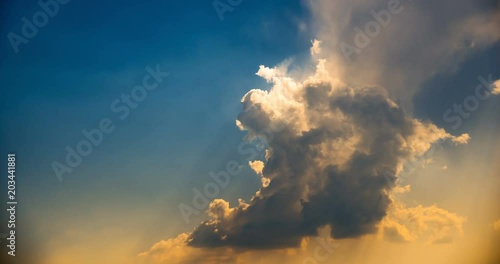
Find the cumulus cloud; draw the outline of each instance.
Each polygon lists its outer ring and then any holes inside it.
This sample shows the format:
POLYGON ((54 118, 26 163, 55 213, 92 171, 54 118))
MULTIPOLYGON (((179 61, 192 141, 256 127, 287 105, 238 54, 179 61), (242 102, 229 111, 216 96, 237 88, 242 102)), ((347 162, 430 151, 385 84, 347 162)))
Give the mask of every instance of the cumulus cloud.
POLYGON ((327 227, 320 231, 320 237, 303 239, 299 248, 269 250, 265 251, 247 251, 236 248, 225 247, 205 249, 192 247, 187 244, 188 234, 182 234, 176 237, 158 242, 145 252, 139 254, 137 258, 136 264, 237 264, 244 264, 248 263, 261 264, 276 263, 281 262, 289 264, 302 264, 312 257, 317 256, 324 258, 326 253, 328 255, 337 254, 336 250, 342 246, 339 243, 328 237, 329 231, 327 227))
POLYGON ((188 234, 184 233, 170 239, 161 241, 152 246, 148 251, 139 254, 138 259, 138 263, 142 264, 142 263, 189 264, 198 263, 209 264, 232 263, 236 263, 236 255, 234 250, 229 248, 222 248, 210 251, 189 247, 186 242, 189 236, 188 234))
POLYGON ((325 77, 319 62, 317 72, 302 80, 296 80, 283 69, 260 67, 258 74, 274 85, 269 91, 253 89, 242 98, 243 110, 238 117, 238 126, 249 133, 251 137, 264 137, 269 144, 265 162, 257 161, 249 163, 253 169, 268 180, 248 203, 241 200, 237 208, 222 200, 216 200, 210 205, 209 214, 211 218, 200 225, 189 235, 188 245, 195 247, 283 248, 298 247, 304 237, 318 235, 318 229, 327 226, 331 227, 331 236, 335 238, 352 238, 377 232, 377 224, 386 216, 391 200, 388 196, 393 187, 387 184, 387 175, 397 178, 405 160, 425 153, 435 143, 441 140, 449 140, 459 143, 467 143, 468 135, 454 136, 433 124, 415 119, 390 99, 386 90, 379 86, 351 87, 325 77))
POLYGON ((450 243, 463 235, 463 224, 466 220, 465 218, 453 213, 447 211, 434 205, 427 207, 420 205, 413 207, 407 207, 400 203, 395 203, 386 218, 381 222, 380 226, 384 239, 393 242, 406 242, 418 240, 422 240, 427 243, 432 244, 437 244, 450 243))

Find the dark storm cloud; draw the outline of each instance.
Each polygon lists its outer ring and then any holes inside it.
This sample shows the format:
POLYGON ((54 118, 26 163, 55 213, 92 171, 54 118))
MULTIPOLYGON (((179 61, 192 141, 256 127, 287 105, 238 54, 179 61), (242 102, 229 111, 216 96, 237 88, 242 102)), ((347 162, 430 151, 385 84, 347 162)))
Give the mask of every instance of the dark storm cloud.
POLYGON ((303 237, 316 235, 320 227, 331 226, 331 236, 335 238, 352 238, 376 232, 378 223, 385 217, 391 201, 389 194, 391 187, 383 175, 397 175, 403 159, 424 153, 435 140, 448 138, 457 139, 432 124, 423 123, 409 116, 389 98, 384 88, 376 86, 357 88, 350 88, 343 85, 332 85, 316 76, 303 83, 297 83, 290 79, 279 75, 277 71, 261 73, 275 84, 271 91, 252 90, 242 99, 243 111, 238 118, 240 128, 248 130, 250 134, 266 138, 269 143, 267 158, 262 176, 270 179, 270 184, 261 188, 248 204, 242 201, 238 207, 231 208, 225 200, 214 200, 208 212, 212 219, 202 223, 189 236, 188 245, 195 247, 219 247, 226 246, 259 249, 298 247, 303 237), (284 124, 282 128, 272 134, 260 132, 268 128, 272 131, 275 123, 284 124))

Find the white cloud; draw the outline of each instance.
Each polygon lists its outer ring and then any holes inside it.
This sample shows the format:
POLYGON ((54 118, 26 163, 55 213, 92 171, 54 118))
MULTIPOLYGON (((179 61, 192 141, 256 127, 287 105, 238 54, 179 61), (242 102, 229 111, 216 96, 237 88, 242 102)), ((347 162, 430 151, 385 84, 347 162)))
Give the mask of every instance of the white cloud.
POLYGON ((310 47, 310 51, 311 55, 316 56, 314 55, 319 55, 321 52, 321 41, 320 41, 316 39, 311 42, 312 44, 311 49, 310 47))

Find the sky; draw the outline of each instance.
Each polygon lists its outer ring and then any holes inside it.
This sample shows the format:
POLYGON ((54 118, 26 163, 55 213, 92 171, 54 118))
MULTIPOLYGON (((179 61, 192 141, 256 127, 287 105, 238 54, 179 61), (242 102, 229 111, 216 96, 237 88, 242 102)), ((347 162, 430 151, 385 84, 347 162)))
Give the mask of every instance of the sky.
POLYGON ((500 17, 498 1, 326 0, 282 0, 148 1, 6 0, 0 4, 2 40, 0 44, 1 129, 0 148, 5 159, 0 167, 7 172, 7 154, 15 154, 16 228, 8 227, 8 178, 1 180, 3 208, 0 227, 1 263, 73 264, 102 263, 136 264, 289 263, 293 264, 370 263, 498 263, 500 238, 500 70, 500 17), (7 237, 15 230, 15 256, 10 256, 7 237))

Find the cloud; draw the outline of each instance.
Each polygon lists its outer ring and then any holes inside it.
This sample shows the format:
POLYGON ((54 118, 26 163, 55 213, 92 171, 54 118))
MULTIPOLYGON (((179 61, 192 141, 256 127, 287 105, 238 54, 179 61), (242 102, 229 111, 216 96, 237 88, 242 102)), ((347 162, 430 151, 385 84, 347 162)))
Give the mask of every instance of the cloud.
POLYGON ((265 166, 264 162, 260 161, 261 160, 258 160, 254 161, 249 161, 249 165, 252 170, 254 170, 255 173, 261 176, 261 180, 262 184, 263 187, 267 187, 269 185, 270 181, 270 179, 263 176, 263 170, 265 166))
POLYGON ((236 257, 235 251, 229 248, 222 248, 211 251, 189 247, 186 242, 189 236, 186 232, 170 239, 161 241, 152 246, 149 250, 138 255, 138 263, 178 264, 188 264, 197 263, 210 264, 231 263, 235 263, 236 257))
POLYGON ((467 134, 462 134, 461 136, 453 138, 453 142, 455 142, 457 144, 464 144, 468 143, 469 139, 470 141, 470 136, 467 134))
POLYGON ((493 84, 493 86, 492 93, 496 95, 500 95, 500 80, 496 80, 493 84))
POLYGON ((321 52, 321 41, 320 41, 316 39, 312 41, 312 45, 310 49, 310 51, 311 55, 319 55, 321 52))
POLYGON ((389 214, 380 225, 384 239, 393 242, 406 242, 418 240, 422 240, 430 244, 439 244, 450 243, 457 239, 463 235, 463 224, 466 220, 465 218, 453 213, 447 211, 434 205, 427 207, 420 205, 409 208, 400 203, 395 203, 389 214))
MULTIPOLYGON (((222 264, 251 263, 260 264, 275 263, 279 261, 286 263, 302 264, 304 259, 314 256, 312 252, 317 252, 317 248, 321 246, 321 250, 325 250, 329 253, 341 246, 330 238, 326 237, 318 238, 314 240, 307 238, 302 241, 300 248, 290 249, 259 251, 246 251, 235 248, 225 247, 208 249, 191 247, 187 243, 189 237, 189 233, 183 233, 176 237, 161 241, 155 244, 148 250, 139 254, 136 259, 136 264, 222 264)), ((319 231, 322 232, 328 231, 327 228, 319 231)))
POLYGON ((309 5, 312 12, 313 22, 317 31, 316 38, 321 41, 322 53, 329 61, 327 68, 337 78, 356 85, 375 83, 385 87, 391 94, 392 98, 397 98, 403 108, 412 108, 412 97, 417 93, 424 82, 438 73, 455 71, 464 61, 500 40, 498 25, 500 21, 500 12, 493 2, 472 0, 455 1, 451 0, 431 1, 349 0, 309 0, 309 5), (347 56, 341 49, 342 42, 351 45, 359 50, 347 56), (367 25, 379 27, 378 34, 365 34, 364 41, 359 32, 367 32, 367 25), (390 13, 388 7, 389 3, 397 3, 398 11, 390 13), (355 41, 367 43, 360 46, 355 41), (448 12, 452 6, 454 12, 448 12))
POLYGON ((260 174, 262 174, 264 167, 264 162, 258 160, 256 161, 249 161, 249 165, 255 173, 260 174))
POLYGON ((384 174, 398 175, 404 162, 410 158, 424 154, 435 143, 441 140, 449 140, 460 143, 467 143, 468 135, 454 136, 433 124, 415 119, 390 99, 386 90, 379 86, 351 87, 331 79, 322 72, 322 63, 318 62, 316 73, 302 80, 298 80, 288 75, 286 69, 260 67, 258 74, 274 85, 269 91, 253 89, 242 98, 243 110, 238 117, 238 126, 249 133, 248 137, 264 137, 269 144, 265 163, 261 161, 250 162, 250 166, 268 180, 248 203, 240 200, 238 207, 231 207, 223 200, 216 200, 210 206, 208 215, 212 218, 199 225, 189 236, 187 245, 204 248, 233 247, 253 249, 299 247, 303 238, 318 235, 318 229, 330 225, 332 238, 352 238, 377 232, 377 224, 386 216, 391 200, 388 193, 392 190, 384 174))
POLYGON ((398 243, 409 242, 414 240, 415 238, 414 237, 408 229, 403 225, 402 225, 395 221, 386 220, 382 228, 383 236, 384 239, 391 242, 398 243))
POLYGON ((395 187, 393 188, 392 193, 397 194, 407 193, 411 191, 411 186, 409 185, 402 186, 398 185, 397 186, 393 186, 395 187))

